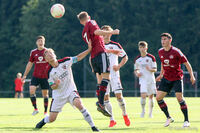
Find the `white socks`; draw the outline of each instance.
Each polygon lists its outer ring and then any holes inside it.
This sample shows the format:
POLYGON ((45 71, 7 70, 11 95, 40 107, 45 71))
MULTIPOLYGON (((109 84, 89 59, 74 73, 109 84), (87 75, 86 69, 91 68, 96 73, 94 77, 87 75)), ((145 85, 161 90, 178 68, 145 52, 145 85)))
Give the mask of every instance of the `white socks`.
POLYGON ((106 108, 110 113, 112 116, 111 115, 110 120, 114 120, 114 118, 112 114, 112 106, 110 102, 109 101, 109 100, 105 101, 104 100, 104 104, 106 108))
POLYGON ((47 114, 44 119, 45 124, 46 123, 50 123, 49 118, 49 116, 47 114))
POLYGON ((149 117, 152 117, 152 111, 154 106, 154 102, 153 99, 149 99, 149 117))
POLYGON ((123 99, 118 99, 118 103, 120 107, 122 110, 123 116, 127 115, 126 112, 126 108, 124 99, 122 98, 123 99))
POLYGON ((91 116, 87 110, 83 108, 83 109, 79 111, 82 113, 82 114, 84 118, 89 124, 92 128, 94 125, 94 123, 91 117, 91 116))
POLYGON ((144 114, 145 110, 146 98, 145 99, 141 98, 141 103, 142 111, 144 114))

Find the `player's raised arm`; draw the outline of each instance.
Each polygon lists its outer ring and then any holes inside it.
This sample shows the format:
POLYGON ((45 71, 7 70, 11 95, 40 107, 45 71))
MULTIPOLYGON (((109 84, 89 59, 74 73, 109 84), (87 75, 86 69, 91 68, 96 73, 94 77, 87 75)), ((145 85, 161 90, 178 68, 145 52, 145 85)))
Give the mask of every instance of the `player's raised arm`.
POLYGON ((107 35, 111 34, 114 35, 118 35, 120 31, 121 30, 117 29, 111 31, 107 31, 98 29, 99 30, 95 30, 94 33, 96 35, 107 35))
POLYGON ((88 47, 88 49, 81 53, 76 56, 77 57, 77 61, 79 61, 83 59, 84 57, 88 55, 88 52, 89 54, 92 48, 91 41, 92 40, 89 40, 88 47))

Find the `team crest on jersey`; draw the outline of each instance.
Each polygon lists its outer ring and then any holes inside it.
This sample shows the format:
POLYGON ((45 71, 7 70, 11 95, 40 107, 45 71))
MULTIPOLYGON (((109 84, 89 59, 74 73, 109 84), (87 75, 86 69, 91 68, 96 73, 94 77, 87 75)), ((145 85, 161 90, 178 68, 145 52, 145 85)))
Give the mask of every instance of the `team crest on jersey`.
POLYGON ((66 69, 66 65, 63 65, 62 68, 65 69, 66 69))
POLYGON ((43 58, 42 56, 39 56, 38 59, 40 62, 44 59, 43 58))
POLYGON ((113 47, 108 47, 111 49, 113 49, 113 47))
POLYGON ((148 58, 147 60, 146 58, 146 62, 149 62, 148 58))
POLYGON ((170 55, 169 58, 172 59, 175 57, 172 55, 170 55))

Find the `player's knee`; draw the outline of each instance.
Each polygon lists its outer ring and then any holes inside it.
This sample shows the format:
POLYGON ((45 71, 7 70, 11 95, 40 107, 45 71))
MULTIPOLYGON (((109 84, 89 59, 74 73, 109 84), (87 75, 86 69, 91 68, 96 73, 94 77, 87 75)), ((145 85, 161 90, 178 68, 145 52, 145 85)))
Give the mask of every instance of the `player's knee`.
POLYGON ((183 98, 181 97, 177 97, 178 102, 184 101, 183 100, 183 98))
POLYGON ((115 95, 118 101, 119 100, 123 99, 122 93, 116 93, 115 95))
POLYGON ((50 123, 55 121, 57 117, 49 117, 49 121, 50 123))
POLYGON ((156 100, 158 101, 162 101, 160 100, 164 99, 158 96, 156 96, 156 100))
POLYGON ((103 79, 100 86, 100 91, 105 91, 105 93, 109 82, 109 80, 107 79, 103 79))
POLYGON ((30 95, 31 95, 35 94, 35 90, 34 89, 30 89, 29 91, 30 95))
POLYGON ((105 95, 104 97, 104 101, 109 101, 109 95, 105 95))
POLYGON ((83 108, 82 102, 81 102, 80 98, 75 98, 73 103, 77 109, 78 108, 80 110, 84 109, 83 108))

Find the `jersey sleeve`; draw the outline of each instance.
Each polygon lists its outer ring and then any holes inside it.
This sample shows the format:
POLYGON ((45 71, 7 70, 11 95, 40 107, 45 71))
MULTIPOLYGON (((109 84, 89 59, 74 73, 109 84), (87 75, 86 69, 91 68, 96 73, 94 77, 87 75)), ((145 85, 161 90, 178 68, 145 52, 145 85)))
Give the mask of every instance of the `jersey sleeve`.
POLYGON ((51 87, 54 83, 54 79, 52 75, 50 74, 48 81, 48 82, 51 87))
POLYGON ((115 50, 120 50, 120 52, 119 57, 123 57, 122 58, 127 55, 126 53, 120 44, 118 43, 116 47, 115 46, 115 50))
POLYGON ((123 57, 127 55, 125 51, 124 50, 124 49, 119 50, 122 52, 119 54, 119 57, 123 57))
POLYGON ((151 56, 151 60, 152 58, 151 62, 151 66, 153 69, 157 69, 157 67, 156 58, 153 56, 151 56))
POLYGON ((34 56, 32 51, 30 52, 30 56, 29 60, 30 62, 34 62, 34 56))
POLYGON ((90 34, 90 35, 94 35, 95 30, 96 30, 100 29, 95 20, 91 20, 89 26, 90 32, 89 30, 90 34))
POLYGON ((184 63, 188 61, 185 55, 182 55, 181 58, 181 63, 184 63))
POLYGON ((157 63, 156 62, 152 62, 152 67, 153 69, 157 69, 157 63))
POLYGON ((180 49, 178 49, 178 52, 180 56, 181 64, 182 64, 188 61, 184 54, 182 53, 180 49))
POLYGON ((140 68, 138 63, 136 62, 138 61, 135 61, 134 68, 134 70, 139 70, 140 68))

